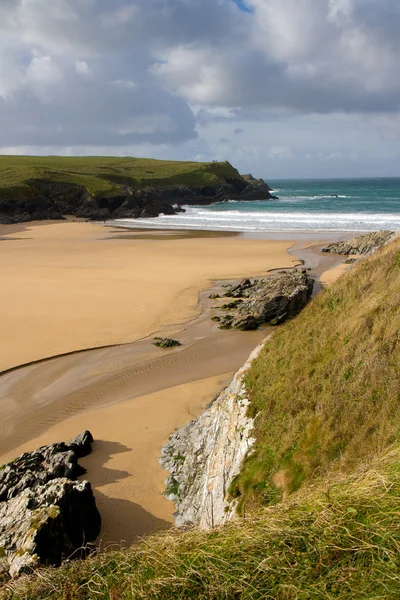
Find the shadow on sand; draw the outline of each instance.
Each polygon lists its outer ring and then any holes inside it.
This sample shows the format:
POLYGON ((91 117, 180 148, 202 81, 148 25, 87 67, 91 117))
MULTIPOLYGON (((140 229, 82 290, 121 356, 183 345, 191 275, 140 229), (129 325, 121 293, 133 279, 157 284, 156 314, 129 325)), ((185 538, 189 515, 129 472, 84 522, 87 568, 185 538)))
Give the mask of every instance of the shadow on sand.
POLYGON ((171 523, 155 516, 141 507, 140 505, 126 499, 110 497, 101 492, 99 488, 132 476, 129 472, 115 469, 111 469, 105 466, 111 456, 122 453, 131 451, 132 449, 120 443, 101 440, 94 440, 92 454, 79 462, 88 470, 87 475, 82 477, 88 479, 93 487, 97 506, 100 512, 102 520, 102 529, 97 543, 102 549, 114 547, 128 547, 139 538, 171 527, 171 523))

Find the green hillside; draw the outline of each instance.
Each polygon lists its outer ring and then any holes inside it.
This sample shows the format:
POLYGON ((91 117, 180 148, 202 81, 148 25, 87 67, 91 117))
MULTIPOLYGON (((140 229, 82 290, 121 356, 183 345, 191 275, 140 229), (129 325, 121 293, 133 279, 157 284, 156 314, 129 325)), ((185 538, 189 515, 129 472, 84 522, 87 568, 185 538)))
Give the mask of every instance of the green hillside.
POLYGON ((248 373, 247 380, 251 403, 251 413, 255 418, 256 447, 231 489, 232 495, 240 498, 240 506, 245 510, 279 501, 283 495, 294 492, 312 478, 326 476, 333 471, 350 472, 361 461, 376 456, 389 445, 398 441, 400 430, 400 244, 397 240, 350 272, 344 274, 336 283, 321 294, 294 320, 274 335, 248 373))
POLYGON ((37 574, 4 586, 2 596, 8 600, 86 599, 117 600, 162 599, 239 600, 387 599, 399 597, 400 581, 400 426, 400 241, 396 241, 363 262, 318 296, 300 315, 277 331, 248 373, 247 382, 255 423, 256 445, 230 492, 238 498, 243 518, 211 532, 197 530, 168 532, 148 538, 131 549, 105 553, 87 560, 66 563, 59 569, 43 569, 37 574))
POLYGON ((127 185, 134 188, 149 186, 156 186, 176 184, 196 185, 206 185, 229 178, 240 178, 239 173, 228 162, 206 163, 156 160, 143 158, 89 157, 74 157, 0 156, 0 196, 5 193, 22 195, 30 192, 29 181, 36 180, 80 185, 85 188, 95 197, 112 194, 118 191, 120 185, 127 185))

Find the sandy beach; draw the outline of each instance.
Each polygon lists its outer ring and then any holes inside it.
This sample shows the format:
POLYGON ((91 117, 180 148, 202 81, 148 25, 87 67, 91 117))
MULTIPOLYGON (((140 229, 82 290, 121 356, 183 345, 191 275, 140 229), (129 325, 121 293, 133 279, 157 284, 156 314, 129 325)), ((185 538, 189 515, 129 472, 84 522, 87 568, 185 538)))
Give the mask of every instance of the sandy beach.
POLYGON ((293 265, 293 258, 286 254, 286 249, 293 244, 289 241, 246 240, 233 236, 176 238, 170 239, 152 239, 149 235, 127 236, 126 232, 88 223, 64 222, 8 226, 0 226, 0 275, 2 283, 0 293, 0 319, 3 343, 0 350, 0 371, 36 360, 81 349, 129 342, 157 331, 168 324, 185 322, 196 314, 198 292, 208 286, 212 280, 264 274, 270 269, 293 265))
POLYGON ((0 459, 5 462, 26 451, 31 451, 43 445, 69 439, 82 430, 89 429, 95 438, 92 454, 79 462, 88 470, 87 477, 94 488, 97 505, 102 516, 103 527, 99 542, 102 546, 113 543, 129 545, 138 537, 170 527, 173 522, 174 505, 163 496, 164 482, 168 474, 162 470, 157 461, 161 446, 166 443, 170 434, 187 422, 199 415, 207 404, 228 380, 231 374, 223 374, 218 376, 196 381, 107 407, 86 412, 65 420, 50 429, 43 435, 31 440, 0 459))
MULTIPOLYGON (((95 439, 93 454, 82 461, 88 472, 102 517, 103 527, 99 543, 131 543, 136 537, 171 526, 174 506, 162 496, 166 475, 156 461, 162 446, 174 430, 198 415, 265 336, 265 331, 245 332, 221 332, 209 317, 214 301, 207 299, 215 282, 265 274, 268 270, 294 266, 298 261, 286 252, 295 243, 291 240, 248 239, 230 234, 162 232, 129 232, 87 223, 65 222, 20 225, 0 228, 0 272, 2 279, 0 309, 3 343, 0 352, 0 369, 10 371, 0 376, 0 465, 22 453, 56 441, 66 440, 89 428, 95 439), (166 351, 154 348, 152 336, 159 331, 178 335, 183 344, 182 348, 166 351)), ((317 252, 303 241, 294 248, 316 267, 322 269, 317 252)), ((322 260, 326 269, 334 268, 328 277, 337 276, 335 257, 328 256, 322 260)))
POLYGON ((5 373, 0 379, 0 463, 5 463, 21 453, 58 440, 66 440, 86 428, 91 430, 96 440, 93 454, 84 461, 103 519, 102 542, 131 543, 135 537, 169 526, 172 521, 173 505, 162 496, 165 474, 156 462, 160 449, 171 433, 200 412, 264 336, 264 332, 220 332, 209 318, 201 319, 204 302, 199 304, 199 291, 212 288, 214 281, 264 274, 271 269, 294 266, 298 261, 287 253, 292 241, 246 239, 230 234, 166 234, 162 232, 128 232, 87 223, 65 222, 20 225, 0 228, 0 273, 2 278, 0 309, 3 343, 0 352, 0 370, 5 370, 53 356, 88 348, 109 347, 47 360, 5 373), (167 352, 155 348, 145 336, 168 330, 179 330, 184 348, 167 352), (187 331, 184 324, 197 316, 201 315, 187 331))

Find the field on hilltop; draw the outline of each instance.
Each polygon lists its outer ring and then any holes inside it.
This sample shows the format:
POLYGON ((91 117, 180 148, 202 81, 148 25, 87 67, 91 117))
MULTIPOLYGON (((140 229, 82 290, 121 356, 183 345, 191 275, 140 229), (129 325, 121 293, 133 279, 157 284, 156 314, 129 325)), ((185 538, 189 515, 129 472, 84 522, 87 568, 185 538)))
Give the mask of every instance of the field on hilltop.
POLYGON ((8 600, 46 600, 52 598, 118 600, 162 599, 245 600, 381 599, 398 598, 400 586, 400 532, 399 528, 400 492, 400 239, 362 262, 314 299, 300 315, 276 331, 247 374, 251 413, 255 418, 255 445, 230 491, 239 501, 242 518, 212 531, 173 531, 150 537, 129 549, 103 553, 83 561, 68 561, 58 569, 41 569, 39 573, 5 585, 0 596, 8 600))
POLYGON ((180 161, 173 161, 126 157, 66 157, 50 156, 46 157, 34 156, 0 156, 0 194, 11 193, 18 195, 30 193, 32 189, 29 184, 35 181, 64 183, 82 186, 94 197, 112 194, 125 185, 134 188, 149 186, 155 186, 183 184, 196 186, 212 184, 230 177, 240 178, 239 172, 226 162, 207 162, 203 163, 180 161))

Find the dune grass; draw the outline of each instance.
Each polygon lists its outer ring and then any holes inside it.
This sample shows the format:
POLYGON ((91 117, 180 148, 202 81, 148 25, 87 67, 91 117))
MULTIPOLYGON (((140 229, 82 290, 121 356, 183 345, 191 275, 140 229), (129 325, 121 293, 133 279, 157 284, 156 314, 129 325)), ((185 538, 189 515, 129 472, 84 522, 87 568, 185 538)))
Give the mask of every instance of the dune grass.
POLYGON ((36 574, 5 585, 0 593, 2 600, 160 600, 208 600, 237 599, 250 600, 375 599, 398 598, 400 582, 400 530, 398 522, 400 507, 400 488, 399 449, 394 449, 368 468, 346 480, 339 478, 299 494, 296 501, 261 510, 259 514, 239 521, 212 532, 193 530, 181 533, 173 530, 147 539, 130 549, 106 552, 83 561, 69 561, 58 569, 41 569, 36 574))
POLYGON ((241 473, 231 487, 231 494, 240 499, 241 512, 273 503, 298 489, 311 478, 325 475, 334 469, 349 472, 362 460, 376 456, 389 445, 399 439, 400 429, 400 241, 396 241, 363 262, 318 296, 299 316, 276 333, 253 364, 246 379, 251 405, 250 412, 255 418, 255 435, 257 442, 254 451, 247 459, 241 473))
POLYGON ((71 183, 85 187, 94 197, 110 194, 117 192, 121 185, 127 185, 135 188, 147 186, 158 186, 172 184, 183 184, 195 186, 207 185, 226 178, 240 177, 237 171, 228 162, 204 163, 177 161, 168 161, 151 159, 124 157, 70 157, 6 156, 0 156, 0 193, 14 194, 29 193, 31 189, 29 185, 29 181, 36 180, 63 183, 71 183))

